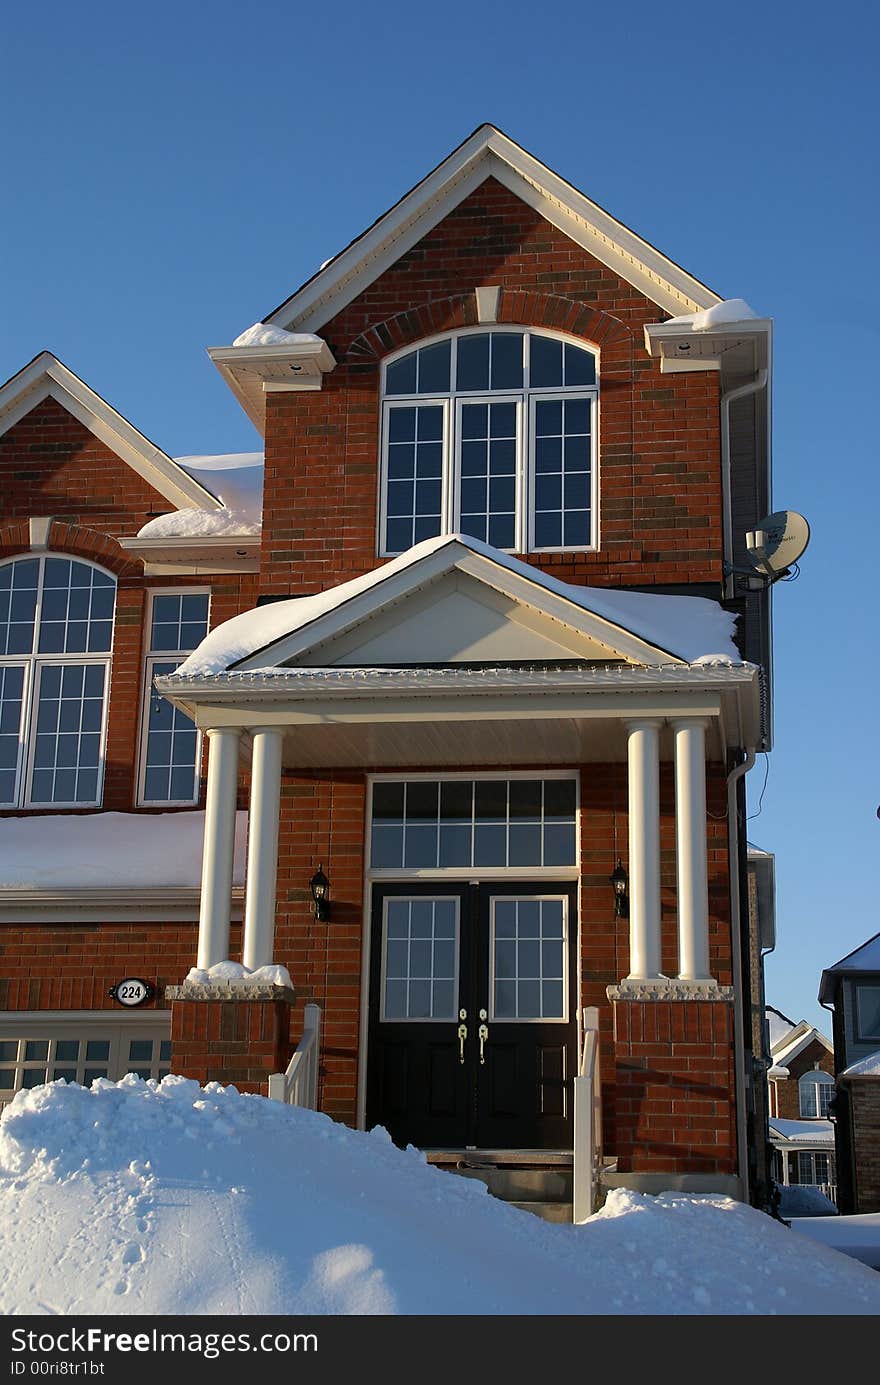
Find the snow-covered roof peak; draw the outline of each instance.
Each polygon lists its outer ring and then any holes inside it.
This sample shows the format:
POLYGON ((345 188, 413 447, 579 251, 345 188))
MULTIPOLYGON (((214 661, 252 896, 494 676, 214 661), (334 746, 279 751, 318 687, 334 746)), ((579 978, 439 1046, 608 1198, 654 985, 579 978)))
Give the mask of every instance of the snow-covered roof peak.
POLYGON ((263 452, 256 451, 244 453, 182 456, 173 459, 179 467, 218 498, 224 508, 211 510, 189 507, 155 518, 142 527, 138 534, 138 538, 199 538, 211 536, 255 536, 261 532, 264 465, 263 452))

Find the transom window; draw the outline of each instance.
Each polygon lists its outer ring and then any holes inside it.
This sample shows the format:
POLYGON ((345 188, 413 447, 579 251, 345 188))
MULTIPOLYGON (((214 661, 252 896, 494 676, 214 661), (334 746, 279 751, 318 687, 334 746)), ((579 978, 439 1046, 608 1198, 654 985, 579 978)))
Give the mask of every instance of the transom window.
POLYGON ((85 561, 48 556, 15 559, 0 565, 0 807, 98 806, 101 796, 109 671, 112 644, 116 584, 112 575, 85 561))
POLYGON ((803 1074, 799 1080, 799 1108, 801 1117, 807 1119, 827 1116, 828 1106, 835 1093, 835 1081, 831 1075, 817 1069, 803 1074))
POLYGON ((527 330, 503 328, 461 332, 390 358, 384 369, 383 472, 381 515, 382 554, 400 553, 420 541, 449 532, 463 532, 504 550, 520 552, 595 548, 596 544, 596 416, 597 382, 596 353, 572 341, 527 330))
POLYGON ((196 591, 162 592, 152 592, 149 626, 148 651, 145 657, 143 725, 139 801, 144 804, 160 803, 182 805, 198 801, 201 738, 193 721, 154 690, 154 677, 172 673, 180 663, 203 639, 208 630, 209 593, 196 591))
POLYGON ((475 779, 374 781, 372 797, 371 868, 375 870, 568 867, 576 864, 575 822, 576 808, 576 781, 572 779, 475 779))

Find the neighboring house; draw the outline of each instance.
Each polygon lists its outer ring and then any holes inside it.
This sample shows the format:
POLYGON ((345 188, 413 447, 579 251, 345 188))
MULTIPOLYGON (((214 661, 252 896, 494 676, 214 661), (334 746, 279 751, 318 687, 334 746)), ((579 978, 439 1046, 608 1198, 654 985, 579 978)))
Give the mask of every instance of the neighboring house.
POLYGON ((818 1000, 833 1011, 834 1063, 837 1081, 837 1093, 834 1110, 841 1212, 849 1213, 871 1213, 880 1211, 880 933, 822 972, 818 1000))
POLYGON ((491 126, 484 126, 255 328, 209 355, 264 439, 263 456, 175 459, 161 450, 46 351, 0 389, 0 607, 4 824, 0 824, 0 1096, 48 1078, 176 1071, 259 1091, 287 1061, 308 1001, 323 1012, 318 1101, 326 1113, 426 1148, 438 1162, 565 1168, 573 1147, 573 1085, 590 1025, 599 1024, 605 1178, 634 1187, 718 1188, 763 1200, 753 1141, 761 961, 747 893, 744 774, 770 742, 769 594, 758 580, 741 581, 746 537, 768 507, 770 322, 712 291, 491 126))
POLYGON ((773 1166, 775 1181, 784 1187, 795 1186, 819 1187, 834 1201, 836 1194, 834 1147, 834 1128, 828 1117, 829 1106, 835 1094, 832 1045, 822 1033, 805 1021, 795 1023, 772 1006, 766 1008, 769 1061, 767 1075, 769 1098, 769 1129, 774 1152, 773 1166))

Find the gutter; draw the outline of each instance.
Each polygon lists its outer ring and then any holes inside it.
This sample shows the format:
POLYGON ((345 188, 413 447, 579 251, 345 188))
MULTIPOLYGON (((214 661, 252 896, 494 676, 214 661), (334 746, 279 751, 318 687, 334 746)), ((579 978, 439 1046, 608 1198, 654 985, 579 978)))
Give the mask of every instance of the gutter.
POLYGON ((736 1002, 734 1006, 735 1052, 735 1083, 737 1118, 737 1160, 745 1201, 749 1201, 748 1151, 747 1123, 748 1119, 747 1093, 744 1054, 744 1037, 741 903, 739 863, 740 834, 736 804, 737 787, 740 779, 753 768, 756 758, 755 750, 749 749, 744 760, 732 770, 728 777, 728 862, 733 940, 732 971, 736 1002))
POLYGON ((721 395, 721 454, 723 525, 724 590, 726 599, 731 599, 735 594, 733 566, 732 497, 730 433, 730 407, 732 403, 756 393, 767 387, 769 376, 768 367, 761 367, 753 380, 726 392, 721 395))

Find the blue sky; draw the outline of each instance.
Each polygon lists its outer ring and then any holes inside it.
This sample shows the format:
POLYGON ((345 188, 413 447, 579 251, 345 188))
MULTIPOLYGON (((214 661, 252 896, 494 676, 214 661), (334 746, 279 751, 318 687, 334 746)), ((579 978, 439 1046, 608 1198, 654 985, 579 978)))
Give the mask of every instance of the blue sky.
MULTIPOLYGON (((0 238, 0 379, 47 346, 161 446, 173 454, 248 449, 256 436, 204 353, 265 315, 483 121, 492 121, 725 297, 739 296, 776 321, 774 504, 806 513, 814 531, 799 580, 775 589, 776 743, 760 814, 749 823, 752 841, 777 854, 779 944, 767 965, 768 998, 792 1017, 831 1026, 815 1000, 820 970, 880 929, 877 902, 880 867, 876 588, 878 296, 875 268, 878 202, 876 172, 878 19, 870 4, 742 3, 733 11, 692 3, 589 7, 576 3, 403 5, 239 3, 70 6, 51 1, 4 15, 4 74, 0 102, 7 138, 0 238)), ((751 812, 756 814, 764 764, 749 775, 751 812)))

